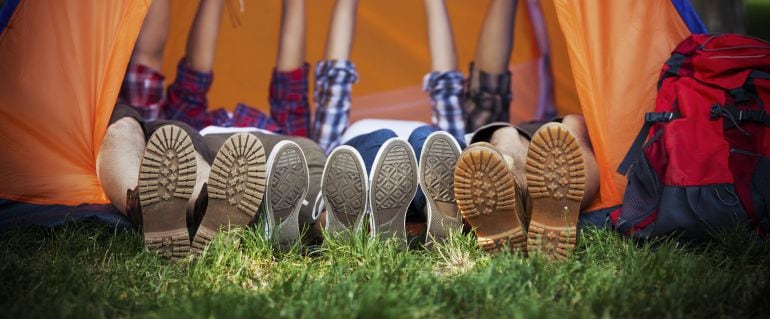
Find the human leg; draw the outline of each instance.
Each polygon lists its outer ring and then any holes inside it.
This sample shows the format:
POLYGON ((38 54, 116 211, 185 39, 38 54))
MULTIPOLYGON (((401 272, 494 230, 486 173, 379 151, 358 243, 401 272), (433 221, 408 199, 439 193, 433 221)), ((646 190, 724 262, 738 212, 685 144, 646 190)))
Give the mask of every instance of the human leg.
POLYGON ((511 93, 510 89, 511 75, 507 68, 512 50, 514 21, 517 0, 495 0, 490 2, 486 17, 478 41, 475 62, 471 63, 468 79, 466 85, 464 103, 466 115, 466 130, 471 131, 476 130, 486 124, 494 122, 509 122, 509 108, 511 100, 511 93))
POLYGON ((428 22, 428 28, 432 66, 432 71, 424 77, 423 89, 429 93, 432 107, 432 124, 440 129, 448 132, 461 141, 465 133, 465 122, 461 103, 462 99, 464 77, 457 69, 457 59, 453 35, 445 5, 443 0, 425 0, 425 4, 428 22))
POLYGON ((355 67, 349 60, 349 56, 353 37, 358 0, 338 0, 335 5, 328 35, 324 60, 318 63, 315 70, 316 83, 314 95, 316 106, 316 113, 313 129, 312 138, 317 141, 327 153, 340 143, 340 138, 349 125, 349 116, 352 84, 356 82, 358 77, 355 67))
POLYGON ((165 87, 164 83, 165 77, 159 72, 162 68, 163 56, 168 32, 170 16, 170 4, 168 0, 161 0, 153 2, 145 18, 123 81, 118 99, 119 103, 131 105, 141 114, 144 120, 149 121, 158 119, 162 112, 161 108, 164 98, 165 87))

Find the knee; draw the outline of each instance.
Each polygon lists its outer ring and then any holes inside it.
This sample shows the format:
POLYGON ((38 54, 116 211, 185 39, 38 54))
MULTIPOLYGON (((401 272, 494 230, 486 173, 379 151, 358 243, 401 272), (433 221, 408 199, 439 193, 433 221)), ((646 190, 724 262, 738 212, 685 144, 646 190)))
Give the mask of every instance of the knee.
POLYGON ((368 140, 381 144, 391 138, 397 137, 397 135, 393 130, 389 129, 378 129, 368 134, 361 136, 364 137, 368 140))

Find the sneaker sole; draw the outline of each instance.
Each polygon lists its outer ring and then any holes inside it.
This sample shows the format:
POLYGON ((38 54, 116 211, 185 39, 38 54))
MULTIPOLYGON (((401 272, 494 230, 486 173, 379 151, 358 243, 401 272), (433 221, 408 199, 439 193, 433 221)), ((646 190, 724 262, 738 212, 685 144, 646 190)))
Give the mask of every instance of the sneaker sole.
POLYGON ((530 252, 538 251, 551 259, 565 259, 570 256, 576 244, 577 232, 577 223, 585 186, 585 172, 582 153, 575 138, 565 125, 558 123, 551 123, 538 130, 532 138, 527 156, 527 176, 528 188, 532 201, 532 219, 529 227, 527 245, 530 252))
POLYGON ((362 219, 366 212, 367 198, 367 175, 363 160, 358 152, 350 146, 339 146, 330 155, 325 166, 322 178, 322 194, 327 212, 325 230, 331 234, 360 227, 362 219))
POLYGON ((239 133, 230 137, 218 151, 211 166, 211 170, 207 184, 208 200, 207 210, 193 239, 192 246, 194 253, 201 253, 208 244, 220 230, 245 226, 252 220, 261 204, 265 190, 265 151, 263 145, 256 136, 246 133, 239 133))
POLYGON ((426 243, 433 241, 444 242, 451 232, 461 232, 463 225, 459 209, 455 200, 454 187, 454 172, 460 152, 460 146, 450 134, 443 132, 431 133, 425 141, 419 163, 420 184, 425 195, 429 206, 427 215, 427 234, 426 243))
POLYGON ((371 236, 379 236, 384 239, 391 238, 399 238, 406 242, 407 238, 405 229, 406 211, 417 190, 417 164, 413 149, 407 142, 399 139, 390 139, 383 144, 375 158, 371 175, 370 201, 371 205, 371 236))
POLYGON ((490 252, 499 252, 504 250, 519 251, 524 251, 526 247, 526 236, 524 228, 516 212, 517 202, 517 185, 502 156, 495 150, 489 147, 472 145, 461 154, 455 172, 455 178, 454 191, 461 214, 475 230, 478 244, 483 250, 490 252))
POLYGON ((142 216, 144 243, 146 247, 161 256, 175 261, 187 257, 190 252, 190 241, 186 223, 186 207, 191 197, 196 180, 197 166, 194 149, 190 138, 181 128, 171 125, 167 125, 158 129, 149 139, 141 162, 138 187, 142 216))
POLYGON ((280 248, 284 249, 292 246, 299 240, 300 232, 298 219, 299 211, 306 196, 309 186, 309 177, 306 159, 302 150, 295 142, 287 141, 281 141, 274 148, 267 161, 266 191, 264 200, 266 205, 265 209, 268 219, 267 238, 275 238, 280 248))

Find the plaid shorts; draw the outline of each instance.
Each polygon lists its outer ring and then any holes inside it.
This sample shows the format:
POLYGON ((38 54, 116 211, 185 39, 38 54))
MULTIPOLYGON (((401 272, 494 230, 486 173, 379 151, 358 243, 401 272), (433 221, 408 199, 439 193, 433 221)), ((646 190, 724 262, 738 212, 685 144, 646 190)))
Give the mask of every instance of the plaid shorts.
POLYGON ((165 77, 158 71, 144 65, 132 63, 128 65, 118 97, 118 103, 132 106, 146 121, 155 120, 159 118, 164 100, 164 83, 165 77))
POLYGON ((429 94, 432 107, 432 122, 434 126, 453 135, 459 141, 464 140, 465 128, 463 109, 461 104, 464 90, 463 86, 464 80, 463 74, 457 71, 449 71, 445 72, 433 72, 426 75, 423 82, 423 89, 429 94))
POLYGON ((339 145, 341 136, 349 126, 349 115, 351 103, 351 95, 352 85, 357 82, 358 76, 354 64, 349 61, 333 61, 320 61, 317 65, 315 71, 315 79, 316 83, 314 97, 316 108, 312 137, 328 154, 335 147, 339 145))
POLYGON ((186 123, 199 130, 207 126, 213 125, 227 127, 254 127, 287 135, 306 136, 308 131, 310 110, 307 95, 307 77, 309 64, 299 69, 287 72, 273 72, 270 91, 271 115, 269 116, 257 109, 243 104, 238 104, 232 114, 223 109, 208 111, 208 104, 207 95, 213 80, 213 72, 199 72, 188 67, 183 59, 178 63, 176 80, 168 87, 167 102, 164 108, 166 119, 180 121, 186 123))
POLYGON ((489 74, 477 69, 472 61, 470 65, 469 77, 466 83, 466 87, 463 102, 466 118, 466 124, 465 129, 469 131, 474 131, 487 124, 495 122, 510 122, 510 105, 512 98, 511 87, 511 75, 510 70, 500 74, 489 74))

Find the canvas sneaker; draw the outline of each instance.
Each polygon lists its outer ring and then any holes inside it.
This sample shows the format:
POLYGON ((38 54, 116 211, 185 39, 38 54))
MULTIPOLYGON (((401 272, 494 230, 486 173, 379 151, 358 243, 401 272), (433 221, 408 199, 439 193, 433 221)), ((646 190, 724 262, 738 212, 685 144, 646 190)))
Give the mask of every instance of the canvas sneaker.
POLYGON ((279 247, 283 249, 289 248, 299 240, 300 234, 298 219, 300 209, 308 191, 309 185, 309 176, 306 158, 299 145, 291 141, 282 141, 276 144, 266 162, 266 189, 264 197, 265 209, 267 220, 266 234, 267 238, 275 239, 279 247))
POLYGON ((371 210, 370 226, 371 236, 378 236, 384 239, 391 238, 397 238, 407 242, 407 235, 405 227, 406 213, 409 205, 413 199, 418 186, 417 164, 414 150, 405 140, 397 138, 391 138, 382 145, 375 158, 370 176, 370 193, 369 198, 371 210))
POLYGON ((356 149, 346 145, 335 148, 328 157, 322 176, 321 195, 321 201, 317 200, 314 211, 320 213, 323 209, 327 212, 321 219, 327 233, 332 235, 348 230, 355 230, 360 228, 367 209, 368 181, 364 161, 356 149))
POLYGON ((454 171, 461 151, 459 145, 453 136, 446 132, 438 131, 429 135, 424 143, 419 163, 419 181, 427 201, 427 225, 426 244, 434 241, 443 242, 451 232, 461 233, 463 227, 462 218, 455 200, 454 187, 454 171))

